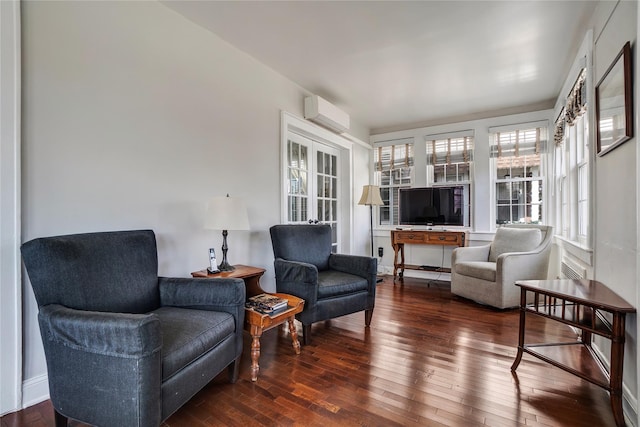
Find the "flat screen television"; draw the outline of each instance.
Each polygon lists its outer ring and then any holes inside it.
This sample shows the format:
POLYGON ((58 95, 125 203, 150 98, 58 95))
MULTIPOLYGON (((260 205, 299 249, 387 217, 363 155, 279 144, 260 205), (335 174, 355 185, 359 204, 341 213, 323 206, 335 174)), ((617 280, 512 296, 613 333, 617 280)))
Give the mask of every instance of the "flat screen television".
POLYGON ((401 225, 448 226, 469 226, 468 214, 469 210, 468 197, 468 186, 456 186, 413 188, 399 189, 399 221, 401 225))

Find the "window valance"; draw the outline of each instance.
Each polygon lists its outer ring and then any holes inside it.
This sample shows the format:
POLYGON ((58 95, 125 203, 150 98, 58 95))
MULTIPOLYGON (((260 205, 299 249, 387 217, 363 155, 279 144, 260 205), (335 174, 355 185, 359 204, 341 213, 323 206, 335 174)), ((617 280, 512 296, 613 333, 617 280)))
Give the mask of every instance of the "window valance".
POLYGON ((561 144, 564 138, 565 125, 573 126, 577 118, 586 112, 587 99, 586 86, 586 69, 583 67, 576 81, 567 98, 566 106, 564 107, 555 124, 554 131, 554 140, 555 144, 561 144))

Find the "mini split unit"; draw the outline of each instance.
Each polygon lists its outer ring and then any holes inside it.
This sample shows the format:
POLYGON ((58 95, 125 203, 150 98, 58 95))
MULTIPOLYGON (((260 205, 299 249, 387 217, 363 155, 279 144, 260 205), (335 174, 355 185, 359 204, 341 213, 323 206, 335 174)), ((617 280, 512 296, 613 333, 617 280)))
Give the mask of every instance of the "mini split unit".
POLYGON ((350 119, 349 115, 324 99, 316 95, 305 98, 304 112, 305 118, 325 127, 337 133, 343 133, 350 129, 350 119))

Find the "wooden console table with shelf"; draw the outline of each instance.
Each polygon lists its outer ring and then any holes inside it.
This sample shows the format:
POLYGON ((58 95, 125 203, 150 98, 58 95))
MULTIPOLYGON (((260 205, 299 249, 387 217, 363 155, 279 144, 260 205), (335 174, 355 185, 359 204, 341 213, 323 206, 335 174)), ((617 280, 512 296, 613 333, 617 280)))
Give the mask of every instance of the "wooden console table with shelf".
POLYGON ((625 315, 635 313, 636 309, 602 283, 592 280, 557 279, 559 280, 531 280, 515 282, 521 289, 520 315, 518 353, 510 370, 515 371, 520 363, 524 352, 531 355, 603 388, 609 392, 614 418, 617 426, 625 426, 622 405, 622 389, 625 331, 625 315), (557 321, 581 330, 581 338, 575 342, 559 343, 525 344, 525 321, 527 315, 534 315, 557 321), (611 340, 610 371, 608 373, 591 346, 592 333, 611 340), (529 297, 533 293, 533 303, 526 304, 529 297))
MULTIPOLYGON (((394 252, 394 268, 393 275, 395 280, 397 275, 402 281, 405 269, 426 271, 424 266, 405 264, 404 245, 409 244, 434 245, 462 247, 468 245, 468 231, 429 230, 391 230, 391 241, 394 252)), ((439 268, 434 271, 445 272, 450 272, 450 269, 444 268, 439 268)))

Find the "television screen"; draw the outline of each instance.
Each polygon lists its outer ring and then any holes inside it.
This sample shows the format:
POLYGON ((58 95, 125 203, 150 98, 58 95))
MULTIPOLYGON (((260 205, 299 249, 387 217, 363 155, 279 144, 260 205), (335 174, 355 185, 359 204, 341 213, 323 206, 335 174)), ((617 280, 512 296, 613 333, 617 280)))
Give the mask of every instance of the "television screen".
POLYGON ((468 196, 465 186, 452 186, 450 187, 408 188, 399 190, 399 222, 403 225, 429 225, 469 226, 468 215, 468 203, 466 203, 468 196))

